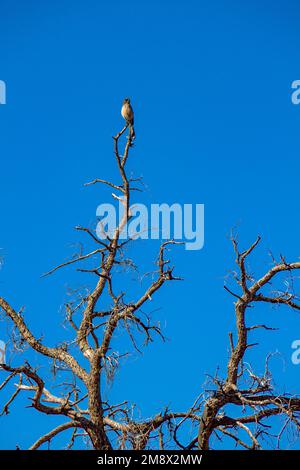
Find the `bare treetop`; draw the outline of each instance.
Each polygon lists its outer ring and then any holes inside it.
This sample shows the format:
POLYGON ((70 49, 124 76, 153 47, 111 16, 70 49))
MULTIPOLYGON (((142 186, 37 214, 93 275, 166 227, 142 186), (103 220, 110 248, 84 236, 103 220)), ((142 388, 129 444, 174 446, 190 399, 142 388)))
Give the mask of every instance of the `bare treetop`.
MULTIPOLYGON (((114 152, 119 178, 116 183, 98 177, 85 185, 103 184, 113 190, 112 197, 120 201, 124 208, 124 214, 113 232, 101 241, 89 227, 76 226, 76 230, 88 237, 94 245, 93 251, 79 254, 53 268, 44 275, 50 275, 63 268, 75 265, 80 272, 92 274, 94 281, 94 288, 65 305, 66 318, 73 332, 72 340, 66 340, 63 345, 50 347, 32 333, 34 325, 30 326, 22 310, 17 310, 5 299, 0 296, 0 307, 4 316, 10 323, 12 331, 17 331, 22 343, 24 363, 20 366, 5 362, 1 367, 4 378, 0 390, 11 386, 13 380, 18 379, 7 402, 2 405, 2 414, 9 413, 17 397, 45 416, 52 415, 61 416, 65 419, 63 423, 37 439, 30 448, 37 449, 46 443, 50 444, 57 435, 71 429, 72 433, 67 447, 71 449, 78 438, 84 438, 86 445, 96 449, 196 449, 210 449, 218 442, 218 448, 222 447, 222 439, 229 440, 239 448, 260 449, 268 436, 274 436, 267 419, 273 416, 281 416, 283 421, 281 430, 275 434, 275 446, 280 446, 280 440, 289 425, 299 430, 300 397, 287 394, 279 394, 274 388, 268 357, 263 359, 264 373, 259 375, 246 360, 248 350, 255 345, 253 338, 257 329, 273 330, 271 326, 251 323, 247 315, 248 309, 258 303, 283 305, 296 310, 300 309, 299 299, 292 290, 265 292, 280 273, 290 274, 300 269, 300 262, 287 262, 283 257, 256 280, 250 275, 246 264, 260 242, 260 237, 246 250, 240 251, 236 238, 232 237, 237 269, 235 274, 236 290, 225 284, 225 289, 234 297, 235 331, 229 333, 230 352, 225 377, 214 376, 212 380, 213 390, 199 389, 199 396, 195 398, 186 390, 192 406, 187 410, 179 411, 164 409, 155 416, 137 419, 131 404, 125 400, 120 403, 112 403, 103 399, 103 384, 105 374, 112 374, 121 357, 113 345, 118 328, 123 328, 131 342, 133 348, 137 349, 137 337, 142 336, 146 343, 163 334, 159 325, 154 323, 142 313, 142 309, 167 282, 180 280, 166 255, 169 248, 179 243, 173 240, 168 240, 161 244, 157 255, 156 270, 143 293, 131 302, 126 292, 118 291, 114 282, 115 268, 129 261, 122 255, 126 244, 135 240, 121 241, 120 234, 131 218, 130 208, 132 191, 137 191, 140 178, 128 178, 126 167, 134 139, 133 114, 121 131, 114 136, 114 152), (23 349, 26 345, 44 358, 49 358, 58 370, 69 372, 69 379, 59 394, 53 392, 50 377, 42 378, 37 364, 28 363, 23 349), (129 129, 122 154, 119 147, 129 129), (88 267, 83 263, 90 262, 88 267)), ((202 367, 204 359, 194 361, 202 367)))

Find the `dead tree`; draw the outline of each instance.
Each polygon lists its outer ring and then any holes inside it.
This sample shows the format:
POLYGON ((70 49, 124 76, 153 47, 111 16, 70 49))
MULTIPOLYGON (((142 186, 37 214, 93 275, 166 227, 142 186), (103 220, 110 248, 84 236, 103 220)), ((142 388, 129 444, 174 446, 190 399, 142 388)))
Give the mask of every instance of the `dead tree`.
POLYGON ((236 332, 229 334, 231 352, 229 358, 226 378, 216 376, 212 379, 213 390, 203 390, 188 410, 177 412, 165 409, 153 417, 146 419, 136 419, 130 403, 125 402, 115 404, 102 400, 102 386, 105 375, 110 373, 121 359, 111 343, 119 328, 124 328, 135 348, 137 335, 143 335, 147 343, 156 335, 163 336, 160 327, 144 316, 141 310, 165 283, 179 280, 166 257, 166 251, 178 242, 170 240, 161 244, 157 259, 157 268, 154 278, 140 297, 132 301, 127 293, 115 292, 114 279, 115 268, 129 263, 123 253, 127 243, 133 243, 132 239, 122 241, 119 236, 130 219, 131 193, 137 190, 138 178, 127 177, 126 165, 132 145, 130 132, 121 155, 119 148, 121 138, 125 136, 127 125, 114 138, 114 153, 120 177, 119 184, 98 178, 86 185, 102 183, 114 190, 113 196, 124 205, 124 215, 112 234, 103 239, 98 238, 92 229, 85 227, 75 227, 79 231, 84 232, 94 245, 94 249, 62 263, 47 273, 49 275, 66 266, 75 265, 80 272, 88 273, 95 278, 94 288, 65 305, 66 318, 74 333, 72 340, 67 340, 61 345, 48 347, 40 338, 35 336, 24 315, 22 309, 17 311, 4 298, 0 297, 0 307, 3 315, 12 325, 12 331, 17 332, 19 343, 12 339, 19 351, 28 346, 42 357, 53 361, 54 369, 68 371, 71 378, 60 393, 54 393, 49 384, 49 376, 42 376, 37 364, 33 365, 24 359, 23 366, 15 366, 10 362, 1 364, 1 372, 5 375, 0 390, 10 386, 17 376, 20 380, 15 384, 10 397, 2 408, 2 414, 8 413, 17 396, 28 394, 31 406, 38 412, 65 418, 65 422, 41 437, 29 448, 33 450, 50 443, 55 436, 67 430, 72 430, 71 438, 67 448, 72 448, 77 437, 84 437, 92 448, 105 450, 158 448, 163 449, 213 449, 212 436, 221 441, 221 436, 231 439, 238 448, 260 449, 265 435, 270 432, 266 422, 270 417, 280 415, 285 418, 282 429, 277 435, 278 443, 289 423, 299 429, 300 398, 276 393, 273 386, 267 358, 263 376, 258 376, 246 362, 247 351, 254 344, 249 342, 249 336, 259 328, 272 329, 265 325, 249 325, 246 318, 249 307, 259 303, 284 305, 299 310, 298 298, 290 289, 269 294, 264 291, 281 272, 291 274, 300 268, 300 262, 289 263, 283 258, 256 281, 247 271, 246 261, 259 243, 260 238, 246 251, 240 252, 236 239, 232 238, 239 273, 234 274, 239 288, 237 293, 225 286, 235 299, 236 332), (235 405, 235 415, 228 409, 228 405, 235 405), (83 262, 89 262, 88 266, 82 267, 83 262))
MULTIPOLYGON (((142 295, 134 301, 128 301, 129 296, 122 293, 115 293, 113 282, 114 268, 129 262, 124 256, 125 244, 133 240, 121 241, 120 235, 130 218, 130 197, 140 179, 128 178, 126 171, 126 164, 132 144, 132 138, 129 132, 123 154, 119 150, 119 140, 129 126, 125 126, 114 138, 114 152, 121 180, 119 185, 99 178, 87 184, 103 183, 119 193, 112 196, 124 205, 124 214, 111 236, 107 235, 105 240, 99 239, 91 229, 83 227, 75 227, 80 231, 85 232, 95 244, 95 249, 86 254, 80 254, 52 269, 45 275, 50 275, 58 269, 90 259, 95 264, 87 269, 77 268, 82 272, 90 273, 96 277, 95 288, 75 303, 67 303, 66 308, 67 319, 74 331, 74 340, 65 342, 63 346, 49 347, 34 335, 24 318, 22 311, 16 311, 4 298, 0 297, 0 307, 5 316, 10 319, 25 344, 41 355, 52 359, 57 367, 71 371, 72 379, 64 395, 58 396, 49 391, 37 368, 26 362, 20 368, 9 364, 2 364, 1 369, 9 374, 5 379, 0 388, 6 387, 12 379, 18 376, 19 382, 11 397, 3 408, 3 413, 7 413, 14 399, 22 392, 32 392, 31 406, 38 411, 47 415, 61 415, 66 417, 66 422, 40 438, 32 445, 31 449, 36 449, 60 433, 70 428, 74 430, 70 445, 74 443, 75 437, 84 435, 88 437, 94 449, 131 448, 138 449, 147 446, 151 434, 160 428, 163 423, 173 420, 177 416, 167 412, 144 421, 135 421, 126 402, 112 405, 103 401, 101 386, 103 375, 120 361, 118 355, 110 346, 117 328, 124 327, 135 347, 134 330, 145 337, 146 342, 152 341, 153 334, 162 335, 159 325, 155 325, 139 311, 166 282, 180 280, 173 273, 173 269, 164 255, 167 249, 178 242, 173 240, 165 241, 160 247, 157 260, 157 269, 154 279, 142 295), (88 360, 89 368, 83 367, 83 359, 88 360), (105 303, 107 293, 111 301, 105 303), (75 346, 79 351, 72 352, 75 346)), ((178 413, 179 418, 184 413, 178 413)))

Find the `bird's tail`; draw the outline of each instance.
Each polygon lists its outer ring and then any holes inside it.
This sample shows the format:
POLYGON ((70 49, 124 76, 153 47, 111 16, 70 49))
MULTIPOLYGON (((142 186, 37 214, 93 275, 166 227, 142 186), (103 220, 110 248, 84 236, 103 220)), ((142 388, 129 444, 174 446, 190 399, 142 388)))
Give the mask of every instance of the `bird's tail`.
POLYGON ((131 139, 135 139, 136 135, 135 132, 134 127, 132 124, 130 127, 130 137, 131 139))

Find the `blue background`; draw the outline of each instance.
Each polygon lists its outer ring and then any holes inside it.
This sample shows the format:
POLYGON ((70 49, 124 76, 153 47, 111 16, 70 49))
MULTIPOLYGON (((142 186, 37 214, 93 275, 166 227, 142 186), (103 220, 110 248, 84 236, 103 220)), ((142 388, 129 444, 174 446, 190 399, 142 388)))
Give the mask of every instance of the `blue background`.
MULTIPOLYGON (((228 236, 233 226, 237 228, 242 247, 247 247, 260 233, 264 239, 252 258, 253 272, 258 275, 271 266, 270 249, 277 257, 281 252, 291 261, 299 257, 299 141, 300 107, 291 103, 291 82, 299 78, 299 3, 295 1, 119 1, 32 1, 0 0, 0 79, 7 83, 7 105, 0 106, 1 200, 0 243, 4 264, 0 274, 1 294, 17 309, 24 305, 26 318, 37 335, 44 335, 45 342, 52 346, 64 338, 62 306, 67 297, 66 290, 89 284, 90 278, 67 269, 47 278, 39 277, 43 272, 71 256, 76 242, 86 240, 72 229, 76 224, 89 225, 95 220, 96 207, 102 202, 110 202, 110 191, 98 186, 84 188, 82 184, 96 177, 108 179, 118 178, 110 137, 123 126, 120 109, 123 96, 130 96, 135 110, 137 139, 128 164, 136 176, 143 175, 147 187, 141 201, 162 203, 205 203, 205 247, 196 253, 177 247, 171 252, 177 275, 184 276, 185 282, 165 285, 145 311, 161 322, 168 341, 163 343, 158 339, 140 356, 133 351, 117 372, 115 384, 106 387, 105 394, 114 403, 125 400, 136 403, 145 418, 168 405, 174 410, 186 410, 201 391, 208 374, 214 375, 217 366, 224 372, 228 355, 228 331, 234 328, 233 298, 223 290, 224 277, 234 269, 234 256, 228 236)), ((251 310, 249 324, 264 323, 281 329, 275 332, 256 332, 255 339, 261 344, 248 353, 258 373, 263 371, 265 355, 272 351, 280 351, 271 361, 277 387, 296 393, 299 387, 300 367, 291 363, 291 342, 300 338, 299 312, 265 307, 251 310)), ((25 448, 61 421, 24 407, 24 401, 19 399, 9 415, 0 418, 1 431, 0 448, 25 448)), ((143 241, 131 252, 143 273, 152 269, 157 243, 143 241)), ((0 322, 1 339, 7 339, 7 324, 0 322)), ((137 276, 129 274, 133 294, 137 289, 137 276)), ((63 448, 66 439, 62 436, 55 441, 54 448, 63 448)))

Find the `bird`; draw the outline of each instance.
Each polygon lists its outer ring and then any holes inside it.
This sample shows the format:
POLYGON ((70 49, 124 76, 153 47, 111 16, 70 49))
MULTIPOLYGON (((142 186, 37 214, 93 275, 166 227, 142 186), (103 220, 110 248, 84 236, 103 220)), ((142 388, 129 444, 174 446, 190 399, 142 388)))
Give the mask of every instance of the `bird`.
POLYGON ((131 103, 129 98, 124 98, 123 103, 121 110, 121 114, 122 116, 130 127, 130 137, 131 139, 135 139, 134 122, 134 113, 132 108, 131 103))

